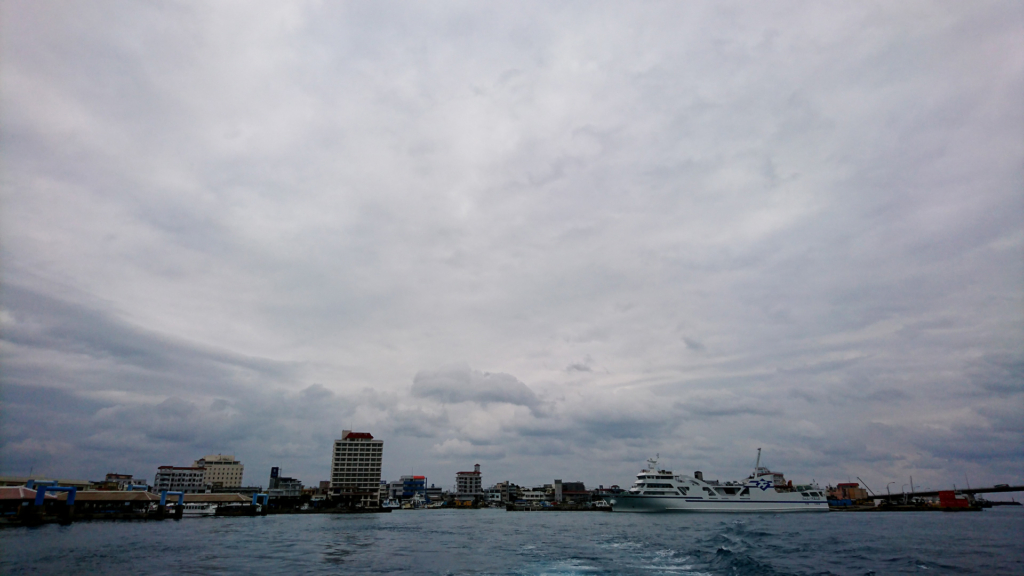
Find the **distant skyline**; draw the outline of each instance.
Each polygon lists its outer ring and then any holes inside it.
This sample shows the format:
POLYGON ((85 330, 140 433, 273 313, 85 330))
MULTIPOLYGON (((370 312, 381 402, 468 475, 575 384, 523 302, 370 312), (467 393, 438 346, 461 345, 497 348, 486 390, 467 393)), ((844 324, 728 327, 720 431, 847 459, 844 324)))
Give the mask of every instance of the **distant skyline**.
POLYGON ((233 454, 245 464, 245 484, 265 484, 272 465, 310 485, 329 478, 332 442, 346 428, 384 439, 383 478, 420 473, 440 487, 480 462, 485 484, 583 480, 588 485, 628 484, 648 456, 677 471, 733 480, 750 472, 757 452, 796 482, 865 480, 876 490, 908 482, 935 489, 957 484, 1024 483, 1024 4, 1019 2, 773 3, 734 2, 634 3, 55 2, 15 0, 0 6, 0 474, 99 478, 111 471, 152 479, 158 465, 185 465, 207 454, 233 454))

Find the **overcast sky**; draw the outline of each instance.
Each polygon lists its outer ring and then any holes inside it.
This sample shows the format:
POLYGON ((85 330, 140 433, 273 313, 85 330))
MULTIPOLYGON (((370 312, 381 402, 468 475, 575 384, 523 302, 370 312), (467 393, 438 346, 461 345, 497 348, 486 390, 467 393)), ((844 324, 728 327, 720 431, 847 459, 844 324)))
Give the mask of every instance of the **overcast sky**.
POLYGON ((767 463, 797 481, 838 482, 861 477, 878 492, 889 482, 937 488, 1024 481, 1024 5, 1020 2, 405 2, 45 2, 3 1, 0 61, 0 293, 1 473, 95 479, 114 471, 152 479, 158 464, 187 465, 207 453, 233 454, 245 464, 245 483, 266 485, 271 465, 310 484, 329 477, 331 441, 347 428, 384 439, 384 477, 416 473, 449 488, 456 472, 481 463, 485 482, 627 484, 650 455, 675 471, 736 480, 751 470, 759 446, 767 463))

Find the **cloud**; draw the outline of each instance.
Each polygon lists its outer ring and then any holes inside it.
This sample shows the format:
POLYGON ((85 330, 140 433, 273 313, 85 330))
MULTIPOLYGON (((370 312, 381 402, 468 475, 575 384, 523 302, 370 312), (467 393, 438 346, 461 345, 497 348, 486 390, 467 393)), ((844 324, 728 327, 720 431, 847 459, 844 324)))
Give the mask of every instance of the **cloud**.
POLYGON ((462 440, 454 439, 447 439, 442 442, 433 446, 430 451, 435 456, 448 459, 451 458, 474 458, 487 460, 491 460, 503 458, 506 454, 505 450, 497 446, 484 446, 476 445, 462 440))
POLYGON ((976 386, 982 389, 985 394, 993 394, 1005 397, 1012 396, 1024 393, 1024 356, 1007 353, 1005 354, 989 354, 972 363, 968 370, 969 375, 976 386))
POLYGON ((434 399, 444 403, 478 402, 483 404, 492 403, 505 403, 519 405, 535 409, 540 405, 538 398, 527 386, 511 375, 500 373, 490 373, 473 370, 466 365, 452 365, 435 370, 418 372, 413 379, 411 393, 417 397, 434 399))
POLYGON ((706 346, 698 340, 691 338, 687 337, 683 337, 683 341, 688 349, 692 350, 696 352, 702 352, 706 350, 706 346))
POLYGON ((0 3, 0 180, 0 461, 4 472, 49 469, 63 476, 99 477, 115 468, 151 475, 156 464, 189 462, 208 452, 237 452, 258 484, 273 464, 311 483, 326 476, 331 442, 342 429, 366 429, 386 441, 385 474, 422 470, 439 479, 488 456, 488 474, 531 483, 575 476, 597 483, 626 483, 650 455, 726 477, 745 474, 757 446, 796 475, 941 480, 968 468, 973 481, 1023 482, 1019 421, 1024 323, 1024 208, 1021 204, 1024 114, 1020 60, 1021 13, 1001 3, 949 3, 934 11, 903 3, 830 7, 784 2, 760 6, 668 2, 640 11, 613 2, 559 7, 433 4, 394 11, 375 4, 56 4, 44 1, 0 3))
POLYGON ((212 385, 225 392, 242 390, 256 379, 274 382, 294 377, 296 366, 287 363, 249 356, 156 333, 137 326, 98 306, 49 295, 37 290, 12 283, 5 286, 3 297, 4 321, 2 339, 7 350, 19 350, 18 354, 9 356, 8 382, 27 385, 38 381, 41 374, 46 374, 49 380, 77 387, 111 387, 137 391, 159 392, 187 389, 197 391, 212 385), (102 380, 97 381, 92 370, 76 373, 83 363, 107 367, 102 380), (113 374, 114 381, 106 380, 113 374))
POLYGON ((678 408, 686 412, 692 418, 708 418, 728 416, 758 415, 763 416, 782 415, 782 410, 771 402, 763 398, 743 398, 729 393, 729 395, 718 395, 693 398, 677 404, 678 408))

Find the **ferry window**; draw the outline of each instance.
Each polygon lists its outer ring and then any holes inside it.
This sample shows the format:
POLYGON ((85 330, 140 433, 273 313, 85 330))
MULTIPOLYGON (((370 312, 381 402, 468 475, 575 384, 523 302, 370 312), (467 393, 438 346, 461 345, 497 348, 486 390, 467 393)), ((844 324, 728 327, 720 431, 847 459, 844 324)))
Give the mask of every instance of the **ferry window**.
POLYGON ((749 496, 749 489, 747 488, 742 488, 744 489, 740 492, 740 496, 749 496))

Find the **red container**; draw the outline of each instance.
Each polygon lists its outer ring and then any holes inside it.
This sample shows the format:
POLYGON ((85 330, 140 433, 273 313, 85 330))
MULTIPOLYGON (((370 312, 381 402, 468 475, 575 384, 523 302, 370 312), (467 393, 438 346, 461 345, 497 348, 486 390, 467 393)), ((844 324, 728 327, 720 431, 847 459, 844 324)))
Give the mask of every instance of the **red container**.
POLYGON ((945 491, 939 491, 940 508, 968 508, 970 505, 966 496, 957 496, 954 491, 950 490, 945 491))

